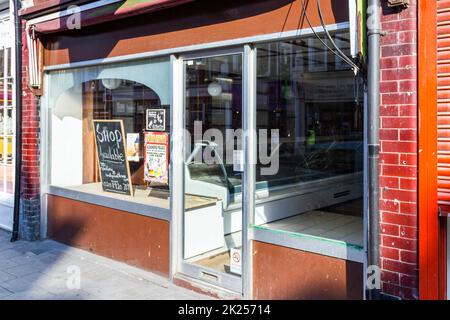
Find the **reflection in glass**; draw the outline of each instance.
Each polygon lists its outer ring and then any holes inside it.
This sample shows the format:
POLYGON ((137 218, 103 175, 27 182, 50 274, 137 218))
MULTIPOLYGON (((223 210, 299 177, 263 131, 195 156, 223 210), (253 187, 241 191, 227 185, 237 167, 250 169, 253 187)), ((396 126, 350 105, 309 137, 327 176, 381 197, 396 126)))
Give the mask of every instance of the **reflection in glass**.
POLYGON ((242 126, 242 54, 229 55, 195 59, 185 61, 185 127, 186 131, 185 148, 185 171, 184 259, 191 263, 220 272, 240 276, 240 271, 233 268, 230 260, 233 253, 238 256, 242 243, 241 237, 242 217, 240 192, 243 172, 236 170, 233 159, 236 151, 242 151, 242 141, 239 137, 242 126))
POLYGON ((233 171, 233 163, 229 163, 233 156, 233 150, 240 149, 241 139, 232 139, 231 133, 242 129, 242 114, 241 110, 242 98, 242 58, 240 54, 220 57, 197 59, 186 62, 186 114, 185 118, 186 128, 190 135, 187 148, 186 158, 191 159, 187 165, 187 176, 186 187, 188 191, 198 195, 211 196, 216 196, 223 201, 225 207, 235 202, 235 190, 241 187, 242 173, 233 171), (210 155, 212 160, 208 162, 203 155, 210 155), (229 149, 223 144, 228 137, 229 149), (196 123, 199 129, 200 137, 195 130, 196 123), (209 190, 202 190, 204 185, 209 186, 209 190))
MULTIPOLYGON (((67 159, 67 154, 58 149, 57 145, 59 141, 55 135, 53 142, 54 147, 53 158, 54 167, 59 164, 74 165, 74 170, 71 176, 67 177, 57 170, 53 176, 52 183, 58 185, 77 185, 101 182, 99 168, 95 151, 94 134, 92 124, 94 120, 115 120, 119 119, 123 121, 125 134, 130 133, 135 133, 139 135, 139 144, 136 149, 137 159, 129 162, 133 186, 144 186, 144 135, 146 124, 146 110, 150 108, 163 108, 159 96, 152 90, 144 85, 134 81, 115 79, 114 83, 109 79, 105 80, 101 79, 84 82, 64 92, 58 99, 57 105, 53 112, 53 129, 54 133, 70 129, 76 130, 76 127, 81 126, 78 133, 73 132, 70 136, 65 136, 67 140, 73 142, 72 147, 79 145, 81 149, 80 164, 67 159), (77 100, 79 104, 74 105, 77 100)), ((67 141, 61 140, 62 145, 67 141)))
MULTIPOLYGON (((101 80, 92 80, 83 84, 83 120, 89 124, 93 119, 100 120, 111 120, 119 119, 123 121, 125 134, 131 133, 135 133, 139 135, 139 143, 136 149, 137 161, 130 161, 129 163, 133 186, 144 186, 144 134, 146 126, 146 110, 153 108, 162 108, 160 99, 154 91, 147 87, 137 82, 119 79, 103 79, 101 80)), ((92 170, 89 174, 89 165, 84 161, 84 179, 83 183, 100 182, 97 160, 93 157, 92 162, 92 170)), ((83 143, 84 153, 91 154, 94 146, 93 133, 87 143, 83 143)), ((85 156, 85 161, 90 161, 85 156)), ((85 127, 86 132, 90 129, 85 127)))
POLYGON ((161 207, 169 207, 169 189, 167 184, 145 180, 146 175, 145 152, 146 117, 147 111, 151 109, 164 110, 166 117, 165 133, 170 132, 170 84, 169 63, 167 59, 157 59, 150 61, 137 61, 50 72, 47 79, 49 84, 48 103, 48 180, 51 185, 77 191, 149 205, 157 203, 161 207), (123 141, 127 156, 134 193, 133 197, 110 192, 104 192, 102 187, 94 135, 93 120, 122 120, 125 134, 123 141))
POLYGON ((11 69, 11 48, 2 48, 0 51, 0 192, 12 194, 14 181, 13 176, 14 171, 13 163, 14 149, 13 151, 14 123, 13 92, 13 84, 11 69))
MULTIPOLYGON (((363 122, 364 117, 363 92, 362 86, 348 66, 326 49, 315 37, 304 39, 257 45, 257 130, 268 130, 269 135, 276 134, 280 141, 275 150, 269 147, 268 154, 275 154, 279 162, 279 170, 274 175, 261 175, 261 168, 265 166, 260 161, 256 167, 256 185, 257 195, 256 222, 260 227, 297 233, 297 232, 362 244, 362 202, 364 129, 363 122), (272 205, 262 204, 262 200, 272 205)), ((344 52, 349 53, 349 35, 340 33, 333 36, 344 52)), ((259 151, 262 142, 258 146, 259 151)))

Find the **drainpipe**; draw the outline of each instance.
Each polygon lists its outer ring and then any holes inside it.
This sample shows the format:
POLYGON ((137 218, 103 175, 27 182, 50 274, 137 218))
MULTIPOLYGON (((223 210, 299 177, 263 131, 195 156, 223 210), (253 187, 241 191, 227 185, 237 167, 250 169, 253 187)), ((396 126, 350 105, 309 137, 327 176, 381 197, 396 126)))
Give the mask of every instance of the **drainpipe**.
MULTIPOLYGON (((368 21, 367 25, 368 31, 368 79, 367 83, 368 89, 368 121, 369 125, 368 140, 369 199, 368 197, 369 214, 368 257, 368 266, 380 266, 380 234, 379 191, 379 155, 380 151, 379 132, 380 81, 380 41, 381 37, 380 14, 380 0, 368 0, 368 21)), ((369 289, 369 299, 374 300, 380 299, 381 288, 369 289)))
POLYGON ((15 80, 16 123, 15 132, 16 130, 15 147, 15 170, 14 199, 13 228, 11 242, 17 241, 19 237, 19 225, 20 203, 21 177, 22 151, 21 141, 22 133, 21 123, 22 117, 22 50, 22 28, 21 24, 22 22, 18 12, 20 8, 20 0, 13 0, 15 35, 15 75, 14 82, 15 80))

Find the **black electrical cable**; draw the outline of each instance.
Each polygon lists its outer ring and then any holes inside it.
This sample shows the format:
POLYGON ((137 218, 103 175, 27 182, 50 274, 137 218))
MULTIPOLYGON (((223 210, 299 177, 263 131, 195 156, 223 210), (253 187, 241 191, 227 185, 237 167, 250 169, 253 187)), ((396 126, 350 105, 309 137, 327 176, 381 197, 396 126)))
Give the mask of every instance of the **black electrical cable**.
POLYGON ((309 26, 313 33, 322 44, 330 51, 336 56, 343 60, 346 63, 351 67, 357 71, 359 71, 359 67, 355 64, 348 61, 343 57, 337 52, 330 47, 325 42, 318 34, 315 30, 310 21, 306 11, 306 6, 304 0, 300 0, 301 4, 303 8, 303 15, 305 18, 309 26))
POLYGON ((352 66, 357 71, 359 71, 359 67, 348 57, 346 55, 336 44, 332 38, 328 30, 327 30, 325 22, 323 16, 320 4, 320 0, 316 0, 319 17, 321 21, 322 27, 329 40, 332 44, 336 50, 347 63, 352 66))

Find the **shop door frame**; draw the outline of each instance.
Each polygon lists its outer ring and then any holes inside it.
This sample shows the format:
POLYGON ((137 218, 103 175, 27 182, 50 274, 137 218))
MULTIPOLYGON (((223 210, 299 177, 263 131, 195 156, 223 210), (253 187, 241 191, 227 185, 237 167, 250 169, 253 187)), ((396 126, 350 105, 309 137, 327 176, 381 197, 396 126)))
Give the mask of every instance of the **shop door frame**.
POLYGON ((256 154, 255 134, 256 94, 256 50, 249 45, 223 49, 208 50, 171 56, 172 93, 171 124, 172 129, 171 146, 171 173, 170 182, 172 191, 171 200, 172 223, 171 228, 171 276, 172 280, 178 274, 239 294, 246 298, 251 298, 252 294, 251 261, 251 243, 250 226, 253 220, 255 170, 254 166, 256 154), (183 255, 183 243, 184 239, 183 230, 184 206, 184 138, 183 134, 185 111, 185 76, 184 61, 190 59, 229 55, 242 54, 242 119, 244 160, 245 164, 242 181, 242 274, 240 278, 235 276, 224 274, 211 269, 194 265, 184 262, 183 255), (216 275, 219 281, 211 281, 200 277, 202 273, 216 275))

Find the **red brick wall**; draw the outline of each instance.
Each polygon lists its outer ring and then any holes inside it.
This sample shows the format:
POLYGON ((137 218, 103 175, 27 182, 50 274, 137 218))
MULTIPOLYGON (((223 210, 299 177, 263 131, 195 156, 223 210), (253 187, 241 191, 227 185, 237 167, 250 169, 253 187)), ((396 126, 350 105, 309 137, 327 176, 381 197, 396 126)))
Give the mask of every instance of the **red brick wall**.
POLYGON ((382 38, 381 56, 381 115, 380 132, 381 148, 380 163, 380 178, 381 198, 380 202, 381 220, 381 244, 382 292, 405 299, 418 299, 417 272, 417 132, 418 127, 417 116, 417 15, 416 0, 412 0, 409 8, 400 12, 385 7, 386 1, 383 1, 382 28, 387 34, 382 38))
POLYGON ((22 39, 23 44, 22 63, 22 168, 21 191, 21 204, 20 225, 19 234, 22 239, 35 240, 39 238, 40 218, 40 169, 39 160, 40 156, 39 137, 39 115, 38 100, 33 94, 28 86, 28 49, 26 46, 26 34, 23 30, 22 39))

